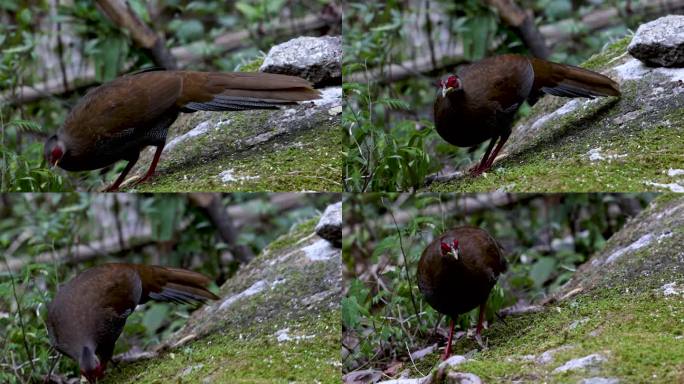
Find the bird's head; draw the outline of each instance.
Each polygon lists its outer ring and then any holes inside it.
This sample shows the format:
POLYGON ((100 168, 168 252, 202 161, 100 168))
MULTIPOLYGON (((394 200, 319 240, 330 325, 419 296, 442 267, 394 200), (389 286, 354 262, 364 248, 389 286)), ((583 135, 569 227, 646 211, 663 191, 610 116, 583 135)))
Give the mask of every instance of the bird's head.
POLYGON ((459 254, 459 241, 455 239, 451 244, 447 242, 442 241, 440 245, 441 247, 441 252, 442 256, 447 257, 452 257, 456 260, 459 260, 460 255, 459 254))
POLYGON ((104 375, 106 364, 101 363, 97 356, 93 352, 88 346, 84 346, 79 360, 80 370, 81 374, 86 377, 89 383, 93 384, 97 382, 97 380, 102 379, 104 375))
POLYGON ((442 93, 442 97, 446 97, 446 95, 454 91, 459 91, 463 89, 462 82, 460 78, 456 75, 449 75, 446 80, 440 80, 439 85, 441 88, 442 93))
POLYGON ((46 141, 44 149, 45 158, 50 166, 57 166, 60 161, 66 152, 64 142, 59 139, 57 135, 53 135, 46 141))

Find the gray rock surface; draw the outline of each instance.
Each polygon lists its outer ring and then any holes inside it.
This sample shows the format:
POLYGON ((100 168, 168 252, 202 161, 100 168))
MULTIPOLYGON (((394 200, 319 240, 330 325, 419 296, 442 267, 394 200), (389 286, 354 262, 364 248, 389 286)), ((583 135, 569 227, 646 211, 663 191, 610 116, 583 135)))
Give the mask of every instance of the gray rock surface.
POLYGON ((300 37, 272 47, 260 67, 260 71, 265 72, 276 73, 299 76, 308 80, 317 86, 324 85, 341 84, 342 54, 342 42, 340 36, 324 36, 322 37, 300 37))
POLYGON ((362 383, 375 383, 379 381, 383 376, 383 372, 379 370, 371 369, 365 369, 367 370, 354 371, 343 375, 342 379, 343 383, 349 384, 362 383))
POLYGON ((561 373, 569 371, 579 370, 584 369, 593 368, 598 366, 606 360, 605 356, 598 354, 592 354, 587 356, 567 361, 566 363, 559 367, 554 370, 553 373, 561 373))
POLYGON ((617 384, 620 382, 619 379, 615 378, 593 377, 589 378, 587 378, 582 380, 580 383, 583 384, 617 384))
POLYGON ((651 66, 678 67, 684 66, 684 16, 680 15, 668 15, 641 25, 638 29, 628 48, 629 53, 634 57, 651 66))
POLYGON ((482 380, 476 375, 471 373, 457 372, 448 372, 446 379, 446 384, 482 384, 482 380))
POLYGON ((341 201, 337 203, 329 205, 325 210, 315 229, 316 233, 321 237, 329 241, 336 247, 341 247, 342 241, 342 203, 341 201))

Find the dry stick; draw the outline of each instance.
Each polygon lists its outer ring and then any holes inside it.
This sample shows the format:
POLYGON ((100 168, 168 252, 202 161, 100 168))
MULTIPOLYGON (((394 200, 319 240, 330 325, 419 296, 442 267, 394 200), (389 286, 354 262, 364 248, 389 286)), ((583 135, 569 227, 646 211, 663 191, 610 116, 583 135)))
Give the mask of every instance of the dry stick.
POLYGON ((155 64, 156 65, 166 69, 177 69, 177 64, 176 59, 171 52, 166 46, 163 37, 155 32, 138 17, 132 9, 128 2, 121 0, 97 0, 96 4, 101 12, 121 30, 127 30, 130 34, 131 38, 135 44, 147 51, 155 64))
POLYGON ((120 249, 124 249, 126 248, 123 232, 123 227, 121 219, 121 209, 117 194, 112 194, 113 201, 112 208, 116 230, 118 235, 120 249))
POLYGON ((253 252, 245 245, 238 244, 238 239, 239 233, 232 218, 222 204, 221 197, 219 193, 192 193, 187 196, 191 203, 203 210, 219 233, 222 240, 228 245, 230 250, 239 262, 245 264, 251 261, 254 257, 253 252))
MULTIPOLYGON (((59 60, 58 59, 60 69, 62 76, 63 85, 65 92, 69 91, 66 69, 64 61, 64 50, 63 43, 61 35, 62 29, 62 25, 59 20, 56 27, 57 31, 57 52, 59 60)), ((57 9, 59 9, 60 4, 60 0, 56 0, 57 9)))
POLYGON ((413 293, 411 281, 410 276, 408 270, 408 264, 406 256, 404 249, 403 244, 401 233, 398 226, 393 214, 392 208, 387 204, 385 202, 383 197, 383 203, 392 217, 396 228, 399 239, 400 245, 400 249, 403 257, 404 263, 404 267, 406 275, 406 278, 409 284, 409 291, 412 304, 418 321, 421 328, 422 328, 422 323, 417 307, 415 299, 413 293))
MULTIPOLYGON (((8 269, 8 274, 10 275, 10 279, 14 298, 17 303, 17 314, 19 318, 20 325, 22 332, 22 339, 25 350, 30 363, 31 369, 31 377, 35 372, 35 368, 28 345, 25 333, 25 326, 23 321, 23 317, 21 311, 21 305, 16 291, 16 287, 14 282, 14 278, 12 273, 9 269, 9 265, 7 265, 8 269)), ((5 264, 7 264, 7 260, 5 256, 4 258, 5 264)))
MULTIPOLYGON (((61 354, 58 353, 57 357, 56 358, 51 365, 46 377, 45 381, 50 383, 52 372, 57 364, 61 358, 61 354)), ((50 357, 51 352, 55 350, 56 349, 52 346, 51 346, 48 353, 48 360, 50 357)))
POLYGON ((550 51, 545 42, 544 37, 539 31, 535 25, 534 18, 528 14, 512 0, 487 0, 487 3, 498 10, 500 18, 514 30, 530 50, 534 56, 545 59, 549 56, 550 51))
POLYGON ((22 383, 26 383, 26 382, 21 374, 19 374, 17 365, 15 360, 13 351, 10 350, 10 353, 11 365, 16 377, 20 379, 22 383))
POLYGON ((423 372, 419 370, 414 361, 410 350, 408 345, 405 341, 405 345, 410 359, 414 369, 418 372, 420 376, 426 376, 423 372))
POLYGON ((432 40, 432 23, 430 17, 430 0, 426 0, 426 26, 428 38, 428 45, 432 67, 432 71, 437 67, 434 48, 434 44, 432 40))

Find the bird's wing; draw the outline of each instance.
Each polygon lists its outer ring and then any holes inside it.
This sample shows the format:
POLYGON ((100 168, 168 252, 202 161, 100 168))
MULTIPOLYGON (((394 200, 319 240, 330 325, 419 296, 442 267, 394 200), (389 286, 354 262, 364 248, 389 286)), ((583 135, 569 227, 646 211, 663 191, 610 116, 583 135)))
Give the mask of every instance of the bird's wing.
POLYGON ((114 138, 128 133, 132 130, 152 128, 155 120, 173 108, 181 92, 181 79, 171 71, 156 71, 124 76, 101 86, 87 93, 72 110, 66 120, 63 129, 69 136, 77 138, 81 136, 94 137, 114 138))
POLYGON ((100 295, 101 307, 106 308, 111 308, 116 316, 124 319, 130 315, 138 304, 140 304, 142 293, 142 283, 134 268, 130 268, 130 264, 105 264, 100 268, 106 268, 106 272, 103 273, 102 278, 106 285, 100 295))
POLYGON ((134 264, 142 284, 141 304, 151 299, 151 300, 162 301, 170 301, 180 303, 190 303, 203 302, 208 299, 216 300, 220 298, 205 288, 212 282, 209 278, 199 273, 183 269, 167 267, 134 264))
POLYGON ((517 107, 528 97, 534 81, 534 74, 532 66, 526 57, 517 55, 502 55, 485 59, 461 69, 461 75, 465 89, 469 98, 473 98, 473 105, 484 105, 495 104, 495 109, 501 111, 517 111, 517 107))

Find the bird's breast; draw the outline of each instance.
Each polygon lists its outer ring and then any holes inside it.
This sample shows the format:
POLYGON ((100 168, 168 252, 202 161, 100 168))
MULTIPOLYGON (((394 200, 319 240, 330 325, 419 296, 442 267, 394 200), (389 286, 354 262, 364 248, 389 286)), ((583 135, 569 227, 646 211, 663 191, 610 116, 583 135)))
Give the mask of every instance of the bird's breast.
POLYGON ((483 108, 475 103, 470 102, 468 95, 448 100, 439 96, 435 103, 435 128, 439 135, 450 144, 461 147, 470 147, 478 145, 497 135, 496 132, 496 126, 492 124, 492 118, 496 115, 486 108, 483 108))

